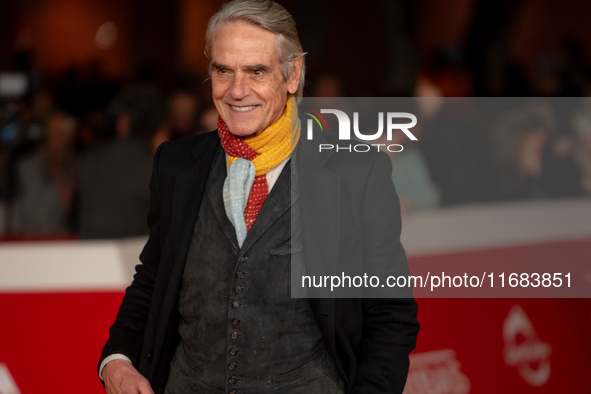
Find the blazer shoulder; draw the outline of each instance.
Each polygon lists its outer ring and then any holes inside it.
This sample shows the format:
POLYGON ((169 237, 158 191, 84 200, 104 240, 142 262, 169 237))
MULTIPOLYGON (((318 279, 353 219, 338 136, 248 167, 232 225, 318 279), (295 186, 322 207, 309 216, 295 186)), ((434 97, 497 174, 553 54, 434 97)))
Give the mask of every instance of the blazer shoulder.
POLYGON ((189 136, 172 141, 165 142, 159 147, 158 166, 161 170, 176 172, 181 171, 196 164, 194 160, 207 153, 211 154, 215 152, 220 144, 219 136, 217 130, 211 132, 189 136))

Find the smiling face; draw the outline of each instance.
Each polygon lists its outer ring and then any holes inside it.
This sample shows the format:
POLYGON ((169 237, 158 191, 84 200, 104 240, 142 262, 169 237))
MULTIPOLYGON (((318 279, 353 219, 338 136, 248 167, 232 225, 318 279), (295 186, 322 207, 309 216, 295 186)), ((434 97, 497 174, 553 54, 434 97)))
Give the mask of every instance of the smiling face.
POLYGON ((217 25, 212 36, 211 63, 211 76, 213 101, 220 115, 227 125, 231 133, 241 137, 260 134, 264 129, 281 117, 289 93, 293 94, 297 91, 302 59, 295 60, 292 74, 286 82, 281 74, 279 58, 280 49, 278 37, 269 31, 245 22, 238 21, 217 25))

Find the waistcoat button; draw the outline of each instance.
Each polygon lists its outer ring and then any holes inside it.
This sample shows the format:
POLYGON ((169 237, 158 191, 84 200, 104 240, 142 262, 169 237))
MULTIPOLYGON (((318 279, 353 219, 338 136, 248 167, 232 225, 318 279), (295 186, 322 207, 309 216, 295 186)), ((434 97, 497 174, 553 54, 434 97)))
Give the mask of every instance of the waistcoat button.
POLYGON ((233 339, 234 340, 238 338, 239 336, 238 332, 237 331, 233 331, 230 336, 232 340, 233 339))
POLYGON ((238 352, 239 351, 235 348, 232 348, 229 350, 229 354, 233 356, 237 354, 238 352))
POLYGON ((237 366, 238 365, 234 362, 230 362, 232 363, 228 364, 228 368, 231 370, 235 370, 237 366))
POLYGON ((240 271, 238 272, 237 272, 236 276, 238 276, 236 277, 240 279, 244 278, 245 275, 244 272, 240 271))
POLYGON ((232 324, 236 326, 240 324, 240 319, 236 318, 233 318, 232 320, 232 324))
POLYGON ((238 309, 240 307, 240 303, 239 301, 236 301, 232 302, 232 304, 233 308, 238 309))
POLYGON ((239 286, 235 288, 235 292, 239 294, 240 293, 242 293, 243 289, 243 288, 239 286))
POLYGON ((233 376, 229 378, 228 381, 231 384, 235 384, 237 382, 237 378, 234 376, 233 376))

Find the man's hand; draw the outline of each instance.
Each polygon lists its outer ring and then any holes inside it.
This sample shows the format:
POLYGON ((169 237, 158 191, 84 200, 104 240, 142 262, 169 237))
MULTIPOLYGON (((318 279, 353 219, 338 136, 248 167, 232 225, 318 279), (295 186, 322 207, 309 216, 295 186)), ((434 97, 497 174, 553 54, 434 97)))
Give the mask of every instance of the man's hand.
POLYGON ((107 363, 103 369, 102 374, 107 392, 107 394, 154 394, 149 382, 126 360, 114 360, 107 363))

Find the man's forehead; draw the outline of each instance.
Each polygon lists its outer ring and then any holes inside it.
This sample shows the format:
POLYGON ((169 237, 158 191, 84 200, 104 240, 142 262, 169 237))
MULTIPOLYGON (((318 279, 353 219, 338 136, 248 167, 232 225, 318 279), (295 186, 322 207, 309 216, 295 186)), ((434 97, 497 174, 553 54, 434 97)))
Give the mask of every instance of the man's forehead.
POLYGON ((258 64, 260 62, 255 60, 262 57, 268 57, 270 61, 278 60, 279 50, 279 39, 275 34, 258 26, 242 21, 219 23, 215 28, 212 37, 212 60, 223 64, 223 58, 239 56, 241 59, 253 61, 258 64))

